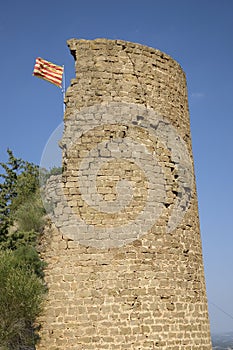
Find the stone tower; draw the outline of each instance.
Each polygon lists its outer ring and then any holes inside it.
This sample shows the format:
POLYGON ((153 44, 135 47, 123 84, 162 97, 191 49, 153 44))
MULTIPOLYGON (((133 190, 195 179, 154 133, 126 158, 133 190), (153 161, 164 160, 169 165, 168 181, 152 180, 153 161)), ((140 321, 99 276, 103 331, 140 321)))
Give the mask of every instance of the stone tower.
POLYGON ((49 290, 44 312, 40 320, 42 325, 38 350, 85 350, 89 349, 144 350, 148 349, 169 350, 211 350, 211 345, 196 192, 193 165, 185 74, 177 62, 158 50, 130 42, 103 39, 89 40, 70 39, 67 43, 75 60, 76 75, 66 93, 66 111, 64 117, 64 133, 61 142, 63 153, 63 175, 49 178, 45 197, 50 203, 51 226, 46 228, 44 258, 48 264, 46 271, 46 280, 49 290))

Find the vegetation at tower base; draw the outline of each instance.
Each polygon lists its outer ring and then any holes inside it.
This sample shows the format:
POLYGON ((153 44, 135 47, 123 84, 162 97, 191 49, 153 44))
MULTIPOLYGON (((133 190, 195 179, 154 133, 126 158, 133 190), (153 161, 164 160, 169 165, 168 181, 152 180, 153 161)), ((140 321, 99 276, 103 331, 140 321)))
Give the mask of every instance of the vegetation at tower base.
POLYGON ((29 347, 34 345, 37 339, 36 328, 34 325, 34 321, 40 312, 45 288, 43 282, 22 258, 21 254, 15 254, 15 252, 10 250, 2 251, 1 249, 0 254, 0 339, 1 349, 14 349, 16 350, 29 348, 29 347))
POLYGON ((38 251, 38 243, 43 231, 44 221, 44 211, 39 192, 39 171, 38 166, 23 160, 15 157, 12 151, 8 149, 8 161, 0 164, 2 172, 0 176, 1 181, 0 186, 0 350, 16 349, 16 350, 33 348, 38 338, 35 321, 41 310, 43 298, 46 291, 46 287, 43 278, 43 269, 45 264, 40 258, 38 251))

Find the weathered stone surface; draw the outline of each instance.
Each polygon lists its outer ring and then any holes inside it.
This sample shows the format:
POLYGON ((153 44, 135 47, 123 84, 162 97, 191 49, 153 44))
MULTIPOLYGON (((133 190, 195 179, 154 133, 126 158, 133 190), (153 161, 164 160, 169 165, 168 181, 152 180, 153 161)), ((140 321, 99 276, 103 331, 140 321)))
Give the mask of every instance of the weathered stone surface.
POLYGON ((193 167, 186 83, 185 76, 179 64, 166 54, 152 48, 119 40, 84 40, 70 39, 68 45, 75 59, 76 75, 66 93, 65 127, 62 143, 64 172, 62 177, 51 177, 47 189, 47 199, 54 205, 51 228, 47 226, 44 239, 46 248, 43 255, 48 264, 45 277, 49 290, 44 312, 40 319, 42 325, 41 340, 37 350, 122 349, 195 350, 210 350, 211 346, 196 192, 195 185, 190 189, 190 184, 193 177, 193 167), (177 201, 181 204, 170 223, 173 229, 169 231, 168 226, 177 201), (179 150, 177 142, 179 138, 184 141, 179 150), (161 117, 153 120, 154 112, 161 117), (185 144, 188 153, 183 152, 185 144))

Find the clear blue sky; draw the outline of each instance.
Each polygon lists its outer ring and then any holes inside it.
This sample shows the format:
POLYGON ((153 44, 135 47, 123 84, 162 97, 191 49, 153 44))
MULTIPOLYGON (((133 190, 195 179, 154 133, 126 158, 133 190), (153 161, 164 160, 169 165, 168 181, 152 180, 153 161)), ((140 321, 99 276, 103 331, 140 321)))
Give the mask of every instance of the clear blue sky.
POLYGON ((17 1, 3 1, 0 10, 1 83, 0 88, 1 108, 0 149, 0 161, 5 161, 7 146, 14 151, 15 155, 29 161, 39 164, 42 152, 47 141, 53 131, 63 120, 61 91, 56 86, 32 76, 32 72, 36 57, 40 56, 55 63, 65 65, 67 86, 74 75, 74 63, 66 44, 66 40, 73 37, 91 39, 99 37, 128 40, 157 48, 169 54, 180 63, 187 75, 192 136, 199 201, 199 207, 207 288, 212 331, 233 331, 233 320, 210 303, 215 304, 233 316, 233 157, 233 0, 227 0, 127 0, 95 0, 39 1, 26 0, 17 1))

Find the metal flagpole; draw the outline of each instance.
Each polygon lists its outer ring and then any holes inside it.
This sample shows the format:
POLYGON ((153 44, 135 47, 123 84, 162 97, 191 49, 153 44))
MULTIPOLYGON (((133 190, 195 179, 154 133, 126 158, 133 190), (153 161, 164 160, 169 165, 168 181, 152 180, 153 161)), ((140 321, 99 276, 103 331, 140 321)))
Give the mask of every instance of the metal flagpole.
POLYGON ((62 86, 63 100, 63 113, 65 113, 65 105, 64 101, 65 97, 65 90, 66 86, 65 77, 65 69, 63 64, 63 82, 62 86))

